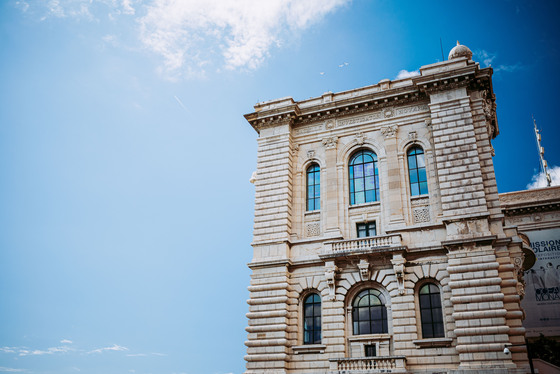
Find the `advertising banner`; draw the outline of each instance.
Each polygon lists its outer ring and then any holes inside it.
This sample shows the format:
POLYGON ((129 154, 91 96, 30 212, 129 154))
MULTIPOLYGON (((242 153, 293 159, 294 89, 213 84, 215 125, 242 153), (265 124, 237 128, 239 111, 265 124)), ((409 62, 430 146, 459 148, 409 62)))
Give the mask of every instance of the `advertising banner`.
POLYGON ((523 232, 528 236, 536 256, 536 261, 533 267, 524 273, 525 287, 525 296, 521 304, 525 311, 526 317, 523 324, 529 334, 534 336, 541 333, 546 336, 552 336, 560 334, 560 228, 556 228, 523 232))

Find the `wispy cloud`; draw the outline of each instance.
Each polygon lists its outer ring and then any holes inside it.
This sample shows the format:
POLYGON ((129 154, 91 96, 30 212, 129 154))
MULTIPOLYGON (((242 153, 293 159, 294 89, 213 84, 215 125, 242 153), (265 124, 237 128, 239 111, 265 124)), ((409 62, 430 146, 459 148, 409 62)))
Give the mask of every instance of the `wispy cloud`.
POLYGON ((525 67, 521 63, 509 64, 493 64, 497 57, 497 54, 483 50, 476 50, 472 53, 475 57, 475 60, 477 60, 484 66, 482 67, 487 67, 492 66, 495 73, 502 71, 508 73, 517 71, 522 69, 525 67))
POLYGON ((194 0, 190 1, 172 0, 155 0, 152 5, 147 6, 147 13, 139 20, 141 27, 141 39, 146 48, 161 56, 164 62, 163 72, 172 75, 201 75, 211 66, 233 70, 240 69, 257 69, 269 56, 272 48, 281 46, 292 35, 304 30, 350 0, 194 0))
MULTIPOLYGON (((542 188, 547 186, 547 182, 546 177, 542 171, 532 176, 532 181, 525 187, 528 189, 542 188)), ((551 186, 560 186, 560 166, 553 166, 547 169, 549 173, 551 178, 551 186)))
POLYGON ((73 344, 73 342, 72 341, 67 339, 64 339, 59 342, 62 344, 73 344))
POLYGON ((344 62, 344 63, 338 65, 339 68, 342 68, 348 66, 349 64, 348 62, 344 62))
POLYGON ((420 75, 420 74, 419 70, 412 71, 402 70, 401 69, 395 79, 397 79, 396 80, 409 78, 420 75))
POLYGON ((28 370, 22 369, 10 368, 6 367, 0 367, 0 372, 25 372, 28 370))
POLYGON ((118 344, 113 344, 113 346, 100 348, 89 351, 88 353, 102 353, 108 351, 126 351, 130 350, 126 347, 117 345, 118 344))

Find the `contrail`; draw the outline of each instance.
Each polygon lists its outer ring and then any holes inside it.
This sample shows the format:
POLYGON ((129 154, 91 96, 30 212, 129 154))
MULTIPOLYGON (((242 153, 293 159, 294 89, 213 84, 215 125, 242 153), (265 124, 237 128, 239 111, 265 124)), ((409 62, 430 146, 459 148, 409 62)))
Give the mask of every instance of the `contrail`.
POLYGON ((175 95, 174 97, 181 107, 188 113, 189 113, 188 109, 187 109, 179 98, 175 95))

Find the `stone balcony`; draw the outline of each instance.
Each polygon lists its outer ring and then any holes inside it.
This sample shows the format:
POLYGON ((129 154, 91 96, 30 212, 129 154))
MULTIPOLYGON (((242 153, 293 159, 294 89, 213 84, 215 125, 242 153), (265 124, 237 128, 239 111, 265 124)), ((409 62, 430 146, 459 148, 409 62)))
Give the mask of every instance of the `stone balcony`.
POLYGON ((330 369, 331 373, 346 374, 377 373, 406 373, 406 360, 405 356, 378 356, 374 357, 346 358, 330 359, 330 369))
POLYGON ((402 245, 402 239, 400 234, 392 234, 394 235, 377 236, 353 239, 333 241, 325 242, 319 257, 323 259, 331 259, 339 257, 350 257, 360 255, 368 254, 402 252, 406 251, 406 247, 402 245))

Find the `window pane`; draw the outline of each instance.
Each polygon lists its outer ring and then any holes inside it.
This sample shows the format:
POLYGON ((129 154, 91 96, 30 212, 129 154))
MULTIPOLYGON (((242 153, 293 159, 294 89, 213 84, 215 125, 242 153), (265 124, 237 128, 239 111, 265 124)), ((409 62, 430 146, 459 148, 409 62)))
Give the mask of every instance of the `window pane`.
POLYGON ((369 321, 363 321, 365 322, 360 321, 359 324, 359 334, 369 334, 370 332, 370 325, 369 321))
POLYGON ((353 159, 352 164, 356 165, 355 164, 363 163, 363 159, 362 152, 361 152, 353 159))
POLYGON ((359 299, 359 301, 358 305, 361 307, 366 307, 370 305, 369 302, 369 296, 365 295, 359 299))
POLYGON ((357 204, 361 204, 365 202, 364 199, 364 193, 362 192, 356 192, 355 197, 355 203, 357 204))
POLYGON ((308 304, 306 303, 304 310, 304 316, 312 316, 313 314, 313 304, 308 304))
POLYGON ((364 191, 364 179, 356 179, 355 182, 355 192, 364 191))
POLYGON ((381 301, 380 300, 377 296, 373 295, 370 295, 369 298, 369 305, 373 306, 376 305, 381 305, 381 301))
POLYGON ((439 293, 435 294, 432 294, 431 297, 431 303, 432 307, 437 308, 441 307, 440 306, 440 297, 439 293))
POLYGON ((416 184, 411 184, 411 195, 414 196, 420 195, 419 184, 415 183, 416 184))
POLYGON ((369 319, 369 311, 367 307, 360 307, 358 311, 358 319, 361 321, 368 321, 369 319))
POLYGON ((439 323, 434 325, 434 336, 432 337, 444 337, 444 328, 443 323, 439 323))
POLYGON ((309 344, 312 343, 312 339, 311 334, 309 331, 305 331, 304 334, 304 342, 305 344, 309 344))
POLYGON ((320 330, 321 328, 321 317, 315 317, 314 320, 314 329, 316 330, 320 330))
POLYGON ((314 339, 313 343, 318 344, 321 342, 321 331, 319 330, 320 331, 315 331, 314 334, 314 339))
POLYGON ((368 176, 373 176, 374 174, 374 172, 373 163, 368 163, 364 165, 365 169, 365 175, 368 176))
POLYGON ((365 189, 367 190, 371 190, 375 188, 375 180, 373 176, 369 177, 366 177, 365 180, 365 189))
POLYGON ((411 170, 416 168, 417 166, 416 161, 416 157, 414 156, 409 156, 408 159, 409 169, 411 170))
POLYGON ((354 178, 362 178, 364 175, 364 170, 363 165, 357 165, 355 166, 354 167, 354 178))
POLYGON ((373 222, 368 224, 368 232, 369 236, 373 236, 376 235, 376 226, 375 222, 373 222))
POLYGON ((427 182, 422 182, 419 184, 420 190, 420 194, 426 194, 428 193, 428 189, 427 182))
POLYGON ((320 208, 320 200, 321 199, 317 198, 315 200, 315 205, 314 209, 317 210, 321 209, 320 208))
POLYGON ((418 155, 417 157, 417 161, 418 167, 423 167, 421 168, 425 167, 425 161, 423 153, 422 155, 418 155))
POLYGON ((353 333, 355 334, 359 334, 359 325, 357 321, 354 321, 353 324, 353 333))
POLYGON ((420 304, 420 308, 422 309, 426 308, 430 308, 430 300, 429 295, 421 294, 419 297, 420 304))
POLYGON ((419 182, 418 181, 418 176, 416 170, 410 170, 409 175, 411 184, 419 182))
POLYGON ((371 202, 376 201, 375 196, 374 190, 370 190, 365 192, 366 195, 365 198, 366 203, 367 202, 371 202))
POLYGON ((419 180, 420 181, 424 182, 427 181, 426 173, 425 168, 421 168, 419 170, 418 168, 419 180))

